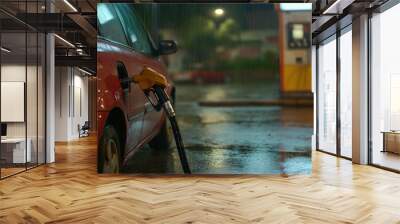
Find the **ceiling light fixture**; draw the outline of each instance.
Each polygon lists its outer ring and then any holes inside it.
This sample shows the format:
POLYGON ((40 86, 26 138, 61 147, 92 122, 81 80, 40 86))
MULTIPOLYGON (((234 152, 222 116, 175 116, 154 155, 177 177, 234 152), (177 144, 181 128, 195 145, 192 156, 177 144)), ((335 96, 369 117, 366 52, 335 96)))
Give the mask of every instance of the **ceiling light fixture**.
POLYGON ((78 71, 79 70, 84 73, 90 76, 94 75, 93 74, 83 69, 78 67, 78 71))
POLYGON ((65 4, 67 4, 74 12, 78 12, 78 10, 67 0, 63 0, 65 4))
POLYGON ((328 7, 328 8, 324 10, 322 14, 324 15, 331 14, 341 14, 343 13, 343 9, 353 2, 353 0, 337 0, 332 4, 328 7))
POLYGON ((3 51, 7 53, 10 53, 12 51, 4 47, 1 47, 1 49, 0 47, 1 51, 3 51))
POLYGON ((69 46, 73 48, 76 48, 75 45, 74 45, 70 42, 60 36, 56 34, 53 35, 63 42, 69 46))
POLYGON ((76 51, 78 55, 84 55, 84 53, 83 49, 79 48, 77 48, 76 51))

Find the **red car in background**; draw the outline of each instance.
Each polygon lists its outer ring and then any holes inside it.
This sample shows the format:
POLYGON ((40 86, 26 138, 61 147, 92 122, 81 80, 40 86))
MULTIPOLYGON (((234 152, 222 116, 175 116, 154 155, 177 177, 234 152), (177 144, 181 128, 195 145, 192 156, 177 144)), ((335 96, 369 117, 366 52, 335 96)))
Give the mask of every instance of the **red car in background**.
POLYGON ((213 71, 189 71, 185 72, 179 73, 174 76, 174 80, 177 82, 186 83, 209 84, 213 84, 224 83, 226 80, 225 74, 221 72, 213 71))
POLYGON ((225 81, 225 77, 224 73, 216 71, 193 71, 191 74, 191 78, 194 82, 199 84, 208 83, 224 83, 225 81))
MULTIPOLYGON (((97 67, 97 91, 98 151, 98 173, 118 173, 135 151, 148 142, 152 148, 161 149, 167 149, 171 141, 171 134, 166 122, 166 116, 162 111, 157 112, 137 85, 131 81, 133 76, 140 74, 144 67, 149 67, 163 74, 167 74, 166 68, 159 56, 177 52, 175 41, 161 41, 156 47, 143 25, 137 17, 134 8, 128 4, 110 4, 100 3, 97 8, 98 14, 97 67)), ((175 87, 171 85, 166 89, 173 100, 175 93, 175 87)))

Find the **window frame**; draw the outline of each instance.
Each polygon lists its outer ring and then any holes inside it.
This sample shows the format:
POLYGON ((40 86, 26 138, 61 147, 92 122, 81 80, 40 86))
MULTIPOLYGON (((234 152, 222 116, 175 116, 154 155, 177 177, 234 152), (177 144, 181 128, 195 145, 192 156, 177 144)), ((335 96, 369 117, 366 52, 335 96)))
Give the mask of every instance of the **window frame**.
POLYGON ((140 51, 140 50, 134 47, 134 45, 129 37, 127 25, 122 22, 122 14, 119 9, 120 8, 115 8, 117 14, 119 18, 121 25, 123 28, 125 35, 126 38, 131 49, 136 52, 140 54, 148 57, 155 58, 159 56, 158 49, 154 46, 154 42, 152 40, 148 31, 144 26, 143 23, 140 18, 136 16, 134 8, 129 7, 129 5, 123 4, 121 5, 125 6, 130 8, 129 9, 133 11, 133 16, 135 21, 136 19, 137 24, 144 34, 145 40, 147 43, 149 47, 151 52, 148 53, 140 51))
POLYGON ((122 32, 124 39, 125 37, 126 43, 121 43, 117 41, 111 39, 107 37, 101 31, 101 25, 99 24, 98 17, 97 18, 98 33, 97 38, 100 39, 105 40, 112 43, 131 49, 133 47, 129 46, 129 42, 130 43, 122 23, 121 22, 119 15, 116 10, 113 4, 101 3, 102 4, 108 5, 115 11, 116 15, 115 15, 117 20, 121 27, 123 32, 122 32))
POLYGON ((367 33, 368 43, 368 100, 368 127, 367 125, 368 133, 368 165, 379 168, 385 170, 397 173, 400 173, 400 170, 384 164, 380 164, 379 162, 374 161, 374 136, 373 138, 374 133, 373 124, 374 115, 372 107, 374 107, 373 98, 375 91, 373 85, 373 80, 375 75, 373 67, 374 67, 374 55, 373 57, 374 49, 374 40, 373 31, 375 27, 373 27, 373 19, 379 14, 385 13, 388 10, 400 4, 397 0, 388 0, 386 2, 369 12, 368 13, 368 29, 367 33))
POLYGON ((340 59, 340 37, 344 34, 348 32, 352 32, 352 22, 339 28, 336 28, 336 32, 329 35, 322 39, 317 40, 317 42, 313 44, 316 45, 316 61, 317 65, 316 74, 316 90, 317 88, 316 95, 316 121, 317 125, 316 130, 316 151, 325 153, 341 158, 348 160, 352 160, 353 159, 342 155, 341 144, 341 131, 340 106, 341 101, 340 96, 340 80, 341 74, 340 59), (332 41, 336 41, 336 62, 335 60, 336 66, 336 152, 333 153, 320 148, 319 139, 320 132, 321 127, 319 125, 319 92, 321 88, 319 86, 319 59, 320 55, 318 50, 320 46, 332 41))

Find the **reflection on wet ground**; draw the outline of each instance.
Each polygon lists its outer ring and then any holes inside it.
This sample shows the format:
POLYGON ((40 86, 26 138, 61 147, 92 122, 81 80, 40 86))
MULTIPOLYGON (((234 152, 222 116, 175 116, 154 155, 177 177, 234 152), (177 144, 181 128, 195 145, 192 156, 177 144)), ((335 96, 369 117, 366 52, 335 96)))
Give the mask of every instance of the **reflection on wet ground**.
MULTIPOLYGON (((177 87, 177 102, 176 107, 178 119, 191 167, 194 173, 220 174, 300 174, 309 173, 311 169, 311 152, 310 148, 311 142, 313 116, 312 108, 298 108, 290 107, 284 108, 276 106, 266 107, 204 107, 198 106, 197 101, 213 97, 209 100, 239 99, 237 98, 258 99, 276 97, 271 89, 264 86, 265 91, 261 91, 255 86, 246 85, 246 87, 224 85, 216 86, 198 86, 186 85, 177 87)), ((167 149, 163 151, 152 150, 147 146, 138 152, 130 162, 125 172, 148 173, 182 173, 178 156, 175 148, 167 149)))

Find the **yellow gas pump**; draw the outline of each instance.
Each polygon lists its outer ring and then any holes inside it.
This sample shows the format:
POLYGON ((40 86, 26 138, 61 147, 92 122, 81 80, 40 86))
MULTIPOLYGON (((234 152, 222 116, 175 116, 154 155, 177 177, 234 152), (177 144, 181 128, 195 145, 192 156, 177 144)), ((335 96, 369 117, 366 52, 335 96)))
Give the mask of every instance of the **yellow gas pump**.
POLYGON ((281 10, 281 8, 277 7, 279 18, 279 41, 280 63, 280 89, 282 97, 307 98, 312 98, 311 81, 312 76, 311 73, 311 34, 310 30, 311 20, 311 10, 297 11, 289 11, 281 10))

